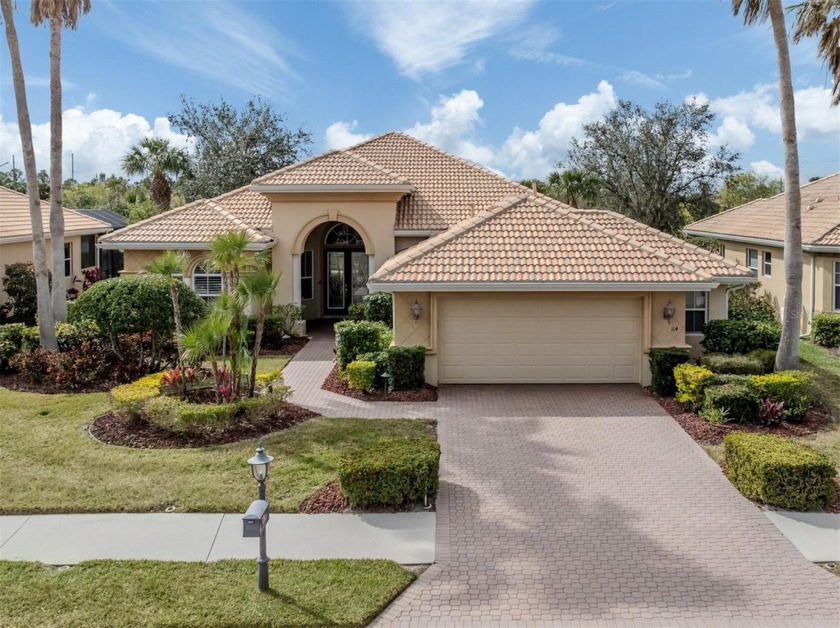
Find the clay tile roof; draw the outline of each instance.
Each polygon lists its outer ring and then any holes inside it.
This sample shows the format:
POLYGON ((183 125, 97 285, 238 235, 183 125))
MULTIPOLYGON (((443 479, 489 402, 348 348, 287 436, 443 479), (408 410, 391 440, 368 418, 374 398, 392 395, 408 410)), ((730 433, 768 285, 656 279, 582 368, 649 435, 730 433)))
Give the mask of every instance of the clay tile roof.
POLYGON ((361 156, 345 151, 331 151, 307 160, 291 165, 272 173, 263 176, 253 181, 254 185, 328 186, 337 185, 408 185, 408 181, 397 176, 384 167, 361 156))
MULTIPOLYGON (((12 190, 4 187, 0 187, 0 241, 32 239, 32 232, 27 195, 12 190)), ((107 223, 92 217, 85 216, 73 210, 64 208, 65 235, 104 233, 111 231, 112 227, 107 223)), ((42 221, 45 236, 49 239, 49 201, 41 201, 42 221)))
MULTIPOLYGON (((784 240, 784 211, 785 199, 783 193, 770 198, 756 200, 688 225, 685 230, 692 234, 700 234, 724 238, 728 235, 743 238, 751 238, 777 241, 781 244, 784 240)), ((838 230, 840 226, 840 172, 801 186, 802 242, 806 245, 840 245, 838 230)))
POLYGON ((160 243, 174 246, 191 245, 205 245, 216 235, 233 230, 244 230, 252 243, 259 245, 269 245, 273 243, 273 238, 255 229, 217 200, 200 200, 146 219, 114 232, 100 239, 100 243, 117 245, 131 243, 137 244, 150 243, 160 243))
MULTIPOLYGON (((689 253, 672 243, 670 238, 658 239, 647 237, 641 242, 626 233, 613 231, 588 218, 585 214, 571 211, 564 205, 546 197, 527 194, 506 198, 491 209, 468 218, 446 231, 401 253, 388 261, 370 278, 370 284, 429 283, 528 283, 706 283, 715 281, 714 274, 688 261, 689 253)), ((751 278, 749 269, 728 268, 726 273, 751 278)), ((698 260, 707 254, 694 247, 691 252, 698 260)))
POLYGON ((452 155, 403 133, 390 132, 352 147, 346 151, 381 165, 414 185, 416 190, 402 199, 398 205, 395 230, 439 230, 446 229, 475 213, 489 208, 507 195, 528 193, 528 189, 498 174, 465 160, 452 155))

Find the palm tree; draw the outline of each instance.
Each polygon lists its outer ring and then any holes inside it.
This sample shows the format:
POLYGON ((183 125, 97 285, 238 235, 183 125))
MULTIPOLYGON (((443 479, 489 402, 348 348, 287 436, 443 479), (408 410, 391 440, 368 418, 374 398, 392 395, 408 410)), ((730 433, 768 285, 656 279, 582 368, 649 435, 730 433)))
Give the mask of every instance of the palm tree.
POLYGON ((267 269, 261 269, 254 273, 243 277, 239 285, 239 292, 243 301, 252 303, 257 308, 257 323, 253 350, 251 358, 251 364, 249 388, 249 397, 253 397, 255 389, 257 364, 260 351, 266 316, 273 303, 273 298, 280 279, 280 275, 267 269))
POLYGON ((833 85, 832 100, 833 104, 840 104, 840 0, 810 0, 788 8, 796 12, 793 34, 793 40, 796 44, 804 37, 818 36, 818 55, 825 60, 833 77, 833 85))
POLYGON ((548 195, 567 203, 573 208, 579 208, 579 202, 590 204, 596 200, 600 190, 600 181, 595 174, 575 169, 565 170, 562 174, 555 171, 550 173, 548 177, 548 195))
POLYGON ((167 250, 144 267, 147 272, 163 276, 168 280, 173 308, 176 344, 178 353, 177 361, 181 377, 179 382, 182 395, 186 396, 186 379, 184 375, 184 366, 182 356, 181 336, 183 332, 181 318, 179 296, 181 282, 180 278, 185 274, 185 270, 188 264, 188 255, 182 251, 167 250))
POLYGON ((36 26, 49 19, 50 27, 50 217, 50 226, 52 261, 52 274, 55 279, 52 284, 51 297, 53 312, 56 321, 66 321, 67 311, 65 282, 58 279, 64 277, 64 217, 62 203, 62 152, 63 138, 62 115, 61 56, 62 27, 66 27, 75 30, 80 16, 90 11, 91 5, 90 0, 32 0, 31 9, 31 20, 36 26))
POLYGON ((172 193, 168 175, 177 178, 189 172, 190 161, 189 156, 185 150, 171 146, 169 140, 161 138, 149 137, 143 139, 129 150, 123 158, 122 163, 122 168, 129 176, 138 175, 151 175, 151 198, 159 211, 167 211, 170 207, 172 193))
POLYGON ((17 34, 13 19, 12 0, 0 0, 0 7, 5 25, 5 31, 11 60, 12 74, 25 171, 31 224, 33 235, 33 258, 35 273, 40 345, 46 349, 57 350, 54 316, 50 296, 49 274, 38 186, 38 180, 30 117, 28 107, 24 77, 17 34))
POLYGON ((204 359, 209 359, 214 378, 215 386, 216 401, 219 402, 220 369, 219 368, 218 357, 223 351, 222 347, 227 336, 230 323, 230 319, 227 313, 219 310, 214 310, 208 316, 194 324, 191 328, 181 335, 179 343, 183 348, 183 360, 194 363, 201 363, 204 359))
POLYGON ((209 259, 212 266, 218 269, 222 275, 223 283, 223 289, 228 292, 235 292, 242 272, 251 265, 247 251, 250 241, 247 233, 243 230, 231 231, 217 235, 210 241, 210 254, 209 259))
POLYGON ((786 290, 783 311, 782 332, 775 365, 777 370, 797 369, 799 365, 799 337, 801 330, 802 284, 801 202, 797 137, 795 121, 795 109, 790 60, 784 16, 781 0, 732 0, 733 14, 738 15, 743 10, 744 24, 762 23, 770 19, 776 47, 779 76, 780 110, 785 162, 785 224, 784 263, 786 290))

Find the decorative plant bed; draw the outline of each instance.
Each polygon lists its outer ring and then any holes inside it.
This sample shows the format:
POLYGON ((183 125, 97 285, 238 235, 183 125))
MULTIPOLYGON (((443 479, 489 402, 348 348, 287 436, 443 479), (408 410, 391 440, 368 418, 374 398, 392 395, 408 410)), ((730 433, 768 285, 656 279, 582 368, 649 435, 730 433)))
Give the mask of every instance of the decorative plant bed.
POLYGON ((313 412, 290 403, 284 403, 276 415, 254 420, 236 420, 224 428, 208 429, 198 432, 173 432, 147 422, 119 416, 111 412, 96 417, 88 426, 89 431, 92 436, 103 443, 138 448, 194 448, 228 443, 255 438, 269 433, 287 429, 317 415, 313 412))
POLYGON ((16 373, 0 376, 0 386, 16 392, 32 393, 53 395, 64 394, 77 394, 101 392, 106 392, 116 385, 124 382, 117 379, 106 381, 99 381, 95 382, 69 390, 66 386, 44 383, 37 384, 27 381, 24 377, 16 373))
POLYGON ((403 505, 399 507, 367 507, 363 509, 355 509, 351 507, 347 498, 341 491, 338 481, 333 481, 317 490, 300 504, 299 511, 304 514, 356 513, 384 513, 434 511, 434 499, 429 497, 429 507, 425 506, 422 502, 403 505))
POLYGON ((322 389, 356 399, 372 402, 381 401, 408 402, 433 402, 438 400, 438 391, 436 387, 426 384, 422 389, 395 391, 387 393, 382 390, 367 392, 350 388, 338 375, 338 365, 335 365, 322 385, 322 389))

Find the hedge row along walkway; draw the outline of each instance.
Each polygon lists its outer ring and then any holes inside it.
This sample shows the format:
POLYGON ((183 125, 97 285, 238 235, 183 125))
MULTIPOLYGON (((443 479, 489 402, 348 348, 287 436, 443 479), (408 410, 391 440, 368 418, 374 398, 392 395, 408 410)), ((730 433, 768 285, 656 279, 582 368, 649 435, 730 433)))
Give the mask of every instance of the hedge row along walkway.
POLYGON ((437 419, 442 450, 441 489, 437 504, 437 561, 379 619, 380 625, 438 625, 453 622, 485 626, 492 622, 549 625, 565 621, 634 623, 647 626, 695 625, 717 621, 724 625, 765 626, 835 626, 840 609, 840 579, 805 560, 755 505, 741 496, 699 446, 638 386, 443 386, 436 404, 366 403, 323 391, 320 385, 332 367, 332 337, 320 331, 285 369, 284 377, 294 391, 293 402, 329 416, 354 416, 371 418, 424 417, 437 419))

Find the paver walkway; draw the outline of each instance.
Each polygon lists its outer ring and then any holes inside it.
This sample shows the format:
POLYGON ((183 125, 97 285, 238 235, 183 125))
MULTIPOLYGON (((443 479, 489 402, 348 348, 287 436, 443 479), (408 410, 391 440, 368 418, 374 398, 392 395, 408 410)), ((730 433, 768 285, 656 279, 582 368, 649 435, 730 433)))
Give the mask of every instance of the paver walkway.
POLYGON ((438 403, 363 403, 319 389, 332 364, 332 338, 322 332, 285 368, 284 377, 294 390, 293 401, 329 416, 392 417, 427 417, 437 419, 442 452, 441 485, 437 506, 437 561, 379 619, 381 625, 438 625, 450 621, 487 625, 491 622, 550 624, 578 620, 670 626, 720 621, 720 625, 837 626, 840 619, 840 579, 805 560, 759 509, 741 496, 728 482, 714 463, 639 386, 443 386, 438 403))

